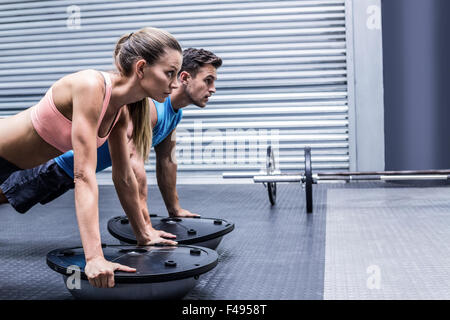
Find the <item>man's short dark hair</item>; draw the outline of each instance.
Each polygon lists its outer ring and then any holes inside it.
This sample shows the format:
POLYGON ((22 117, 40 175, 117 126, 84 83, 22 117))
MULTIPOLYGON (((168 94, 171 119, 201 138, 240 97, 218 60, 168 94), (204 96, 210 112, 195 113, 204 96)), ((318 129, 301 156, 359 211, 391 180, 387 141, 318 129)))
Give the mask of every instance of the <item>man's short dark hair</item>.
POLYGON ((213 66, 217 69, 222 65, 222 59, 213 53, 209 51, 204 49, 188 48, 183 51, 183 61, 182 66, 180 70, 180 74, 182 71, 186 71, 190 73, 192 77, 196 76, 199 69, 200 68, 207 64, 211 64, 213 66))

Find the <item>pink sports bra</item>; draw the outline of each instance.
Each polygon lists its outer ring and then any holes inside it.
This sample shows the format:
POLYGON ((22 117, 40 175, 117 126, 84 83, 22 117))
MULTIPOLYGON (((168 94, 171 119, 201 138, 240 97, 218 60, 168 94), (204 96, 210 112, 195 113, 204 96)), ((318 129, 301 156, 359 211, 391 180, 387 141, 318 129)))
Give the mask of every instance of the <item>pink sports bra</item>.
MULTIPOLYGON (((66 118, 55 106, 52 96, 52 88, 50 87, 45 96, 40 101, 40 102, 31 108, 31 121, 36 131, 42 139, 62 152, 66 152, 72 149, 72 141, 71 137, 72 121, 66 118)), ((97 129, 98 130, 107 108, 110 100, 112 88, 111 87, 111 80, 109 74, 104 72, 101 72, 105 80, 105 94, 101 114, 98 122, 97 129)), ((97 149, 106 141, 118 119, 118 114, 117 114, 113 124, 105 137, 99 137, 97 132, 97 149)))

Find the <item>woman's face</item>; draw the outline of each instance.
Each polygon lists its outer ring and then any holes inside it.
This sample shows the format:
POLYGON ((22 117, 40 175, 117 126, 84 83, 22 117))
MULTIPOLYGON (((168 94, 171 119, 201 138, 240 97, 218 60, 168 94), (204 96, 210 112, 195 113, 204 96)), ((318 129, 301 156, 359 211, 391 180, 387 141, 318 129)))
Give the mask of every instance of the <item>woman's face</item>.
POLYGON ((160 57, 156 63, 150 66, 144 66, 144 76, 142 79, 141 84, 148 94, 149 97, 159 102, 163 102, 172 92, 172 90, 178 87, 177 76, 179 70, 180 70, 182 62, 182 54, 176 50, 171 49, 167 49, 165 53, 160 57))

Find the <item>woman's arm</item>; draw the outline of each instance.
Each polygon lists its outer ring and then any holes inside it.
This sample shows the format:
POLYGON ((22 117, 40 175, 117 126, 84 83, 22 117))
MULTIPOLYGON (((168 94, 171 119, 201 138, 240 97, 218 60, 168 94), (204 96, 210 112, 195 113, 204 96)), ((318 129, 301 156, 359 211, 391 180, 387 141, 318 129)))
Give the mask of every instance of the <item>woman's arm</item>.
POLYGON ((128 148, 127 130, 129 119, 127 111, 123 108, 119 119, 111 133, 108 140, 112 163, 112 177, 120 201, 124 210, 127 215, 139 245, 147 245, 157 243, 174 245, 178 244, 174 241, 162 238, 161 236, 174 236, 159 232, 151 226, 151 221, 145 219, 142 213, 137 180, 132 168, 130 158, 130 152, 128 148))
POLYGON ((101 243, 99 225, 98 198, 98 188, 95 174, 97 158, 97 147, 96 143, 97 131, 97 125, 103 101, 102 83, 100 84, 95 79, 91 80, 84 79, 73 85, 72 143, 74 155, 75 206, 82 244, 84 249, 86 263, 85 272, 90 283, 96 287, 114 287, 114 270, 135 271, 134 269, 109 262, 104 259, 101 243))
MULTIPOLYGON (((145 221, 151 225, 151 222, 147 204, 148 187, 147 182, 147 177, 145 169, 145 165, 144 160, 137 152, 132 141, 129 141, 128 145, 130 152, 130 160, 133 172, 137 180, 138 185, 141 208, 142 215, 145 221)), ((156 239, 160 237, 171 238, 176 238, 176 235, 160 230, 153 229, 152 238, 156 239)))

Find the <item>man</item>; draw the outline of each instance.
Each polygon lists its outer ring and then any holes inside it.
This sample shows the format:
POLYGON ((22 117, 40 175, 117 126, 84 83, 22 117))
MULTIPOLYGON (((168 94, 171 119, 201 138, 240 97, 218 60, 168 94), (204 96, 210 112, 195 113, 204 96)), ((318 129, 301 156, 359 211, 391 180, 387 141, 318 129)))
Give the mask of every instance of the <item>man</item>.
MULTIPOLYGON (((183 51, 183 63, 178 76, 179 85, 166 100, 163 104, 149 99, 151 111, 151 122, 153 130, 153 142, 156 158, 156 174, 159 187, 169 215, 175 217, 193 217, 198 215, 180 207, 176 186, 176 178, 177 166, 175 157, 176 135, 175 129, 182 117, 182 108, 192 104, 204 108, 210 96, 216 92, 215 83, 217 76, 217 70, 222 64, 222 60, 207 50, 190 48, 183 51)), ((45 164, 32 169, 18 171, 12 174, 0 187, 0 203, 10 203, 19 213, 24 213, 37 203, 45 204, 53 200, 74 187, 73 180, 73 152, 69 151, 61 156, 51 160, 45 164)), ((130 138, 129 148, 132 166, 139 185, 139 191, 142 213, 147 222, 149 218, 147 204, 147 182, 143 159, 137 153, 130 138)), ((111 166, 111 160, 107 142, 97 151, 97 172, 111 166)), ((132 127, 128 127, 129 139, 132 131, 132 127)), ((172 236, 169 234, 159 233, 158 236, 172 236)))

